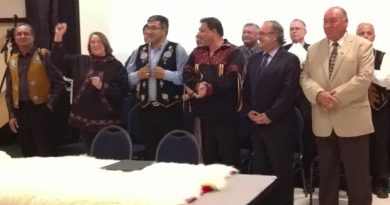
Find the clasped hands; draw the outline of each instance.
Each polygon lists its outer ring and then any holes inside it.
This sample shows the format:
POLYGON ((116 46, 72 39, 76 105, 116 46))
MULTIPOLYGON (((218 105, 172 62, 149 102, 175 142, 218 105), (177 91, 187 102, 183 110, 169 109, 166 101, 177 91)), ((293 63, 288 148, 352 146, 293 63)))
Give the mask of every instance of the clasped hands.
POLYGON ((271 121, 267 116, 265 113, 260 113, 256 111, 252 110, 248 113, 247 117, 248 116, 250 120, 254 122, 256 124, 267 125, 271 123, 271 121))
POLYGON ((150 69, 149 64, 146 64, 145 66, 138 70, 138 75, 139 79, 144 80, 149 79, 151 75, 151 72, 153 72, 153 76, 157 79, 164 79, 165 71, 163 68, 157 65, 154 67, 153 71, 150 69))
POLYGON ((316 99, 318 104, 322 110, 328 112, 336 108, 338 104, 337 100, 334 96, 334 94, 337 92, 333 90, 334 91, 321 91, 317 94, 317 98, 316 99))

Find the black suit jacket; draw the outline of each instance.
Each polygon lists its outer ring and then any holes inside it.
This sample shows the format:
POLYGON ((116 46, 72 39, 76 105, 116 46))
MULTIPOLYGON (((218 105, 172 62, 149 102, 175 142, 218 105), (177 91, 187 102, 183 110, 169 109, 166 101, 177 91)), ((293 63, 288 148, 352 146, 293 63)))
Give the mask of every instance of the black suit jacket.
POLYGON ((279 49, 268 65, 265 71, 259 77, 258 70, 262 61, 263 52, 255 54, 251 57, 248 63, 248 71, 244 82, 243 93, 244 105, 243 110, 246 116, 250 110, 255 110, 260 113, 265 113, 272 122, 271 124, 275 125, 281 122, 285 126, 293 125, 290 120, 295 118, 294 112, 293 110, 295 97, 299 87, 299 83, 300 63, 298 57, 281 48, 279 49))

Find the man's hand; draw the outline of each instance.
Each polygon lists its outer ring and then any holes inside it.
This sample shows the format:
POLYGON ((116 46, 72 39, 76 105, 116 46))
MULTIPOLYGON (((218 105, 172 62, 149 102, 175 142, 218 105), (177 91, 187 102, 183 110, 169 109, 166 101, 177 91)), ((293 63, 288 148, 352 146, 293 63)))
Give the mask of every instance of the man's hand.
POLYGON ((145 66, 138 70, 138 75, 139 79, 143 80, 148 79, 150 78, 151 70, 149 66, 149 64, 146 64, 145 66))
POLYGON ((55 31, 54 42, 62 42, 63 35, 66 33, 67 29, 67 24, 65 23, 58 23, 55 28, 55 31))
POLYGON ((256 124, 264 124, 262 125, 266 124, 266 125, 271 123, 271 121, 264 113, 260 113, 256 111, 252 110, 248 113, 247 117, 248 116, 250 120, 254 122, 256 124))
POLYGON ((17 129, 19 128, 18 122, 17 122, 16 118, 11 118, 9 121, 9 126, 12 132, 17 133, 17 129))
POLYGON ((156 65, 153 70, 154 77, 157 79, 164 79, 165 71, 163 68, 157 65, 156 65))
POLYGON ((335 91, 323 91, 319 92, 316 99, 318 103, 324 111, 329 111, 336 108, 338 103, 336 98, 333 95, 337 92, 335 91))
POLYGON ((207 90, 207 83, 205 82, 200 82, 196 87, 196 94, 195 92, 194 97, 199 99, 200 98, 204 98, 206 96, 207 90))

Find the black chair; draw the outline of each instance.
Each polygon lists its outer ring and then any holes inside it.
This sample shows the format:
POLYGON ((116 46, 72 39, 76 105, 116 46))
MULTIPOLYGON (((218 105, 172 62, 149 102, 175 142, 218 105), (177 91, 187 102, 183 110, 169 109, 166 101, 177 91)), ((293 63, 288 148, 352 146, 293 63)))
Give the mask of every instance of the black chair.
POLYGON ((133 144, 133 159, 142 159, 144 158, 145 150, 144 138, 142 133, 141 124, 139 113, 141 108, 140 107, 139 102, 132 107, 128 114, 127 125, 128 132, 131 137, 133 144))
POLYGON ((132 142, 129 135, 126 130, 119 126, 115 125, 109 125, 98 132, 95 137, 92 144, 91 149, 91 156, 101 159, 117 159, 115 160, 132 159, 132 142))
POLYGON ((294 110, 296 115, 296 119, 297 125, 295 135, 298 145, 298 150, 297 148, 294 152, 294 169, 296 173, 299 172, 301 173, 303 190, 306 198, 308 190, 306 186, 306 178, 303 165, 303 137, 304 123, 304 119, 302 114, 300 110, 296 107, 294 107, 294 110))
POLYGON ((200 152, 199 147, 195 138, 193 134, 183 130, 173 130, 165 135, 160 142, 157 148, 156 153, 156 162, 174 162, 181 163, 198 164, 200 161, 200 152))

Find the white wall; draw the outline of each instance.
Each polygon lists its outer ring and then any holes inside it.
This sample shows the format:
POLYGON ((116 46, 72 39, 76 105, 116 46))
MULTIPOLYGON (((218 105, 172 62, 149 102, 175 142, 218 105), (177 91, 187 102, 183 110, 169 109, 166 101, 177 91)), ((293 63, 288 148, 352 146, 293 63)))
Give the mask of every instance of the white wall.
POLYGON ((241 36, 242 26, 249 21, 260 25, 266 20, 278 20, 285 29, 285 37, 288 43, 290 41, 288 32, 289 24, 293 18, 300 18, 306 22, 308 32, 306 38, 307 43, 313 43, 324 37, 322 26, 324 12, 331 6, 340 6, 346 9, 349 17, 349 24, 348 31, 354 34, 358 24, 363 21, 373 23, 376 28, 376 39, 374 46, 382 51, 390 52, 390 46, 385 37, 390 37, 390 28, 384 19, 390 19, 390 13, 385 4, 386 0, 330 0, 326 1, 320 0, 296 0, 292 1, 282 0, 223 0, 142 0, 138 1, 118 0, 80 0, 80 13, 82 52, 87 53, 87 40, 89 33, 96 30, 104 32, 108 36, 114 50, 114 55, 124 62, 131 52, 143 42, 142 28, 149 16, 159 14, 166 16, 169 20, 170 25, 168 39, 180 43, 190 53, 195 45, 195 36, 200 25, 199 20, 204 17, 216 17, 223 23, 225 38, 237 45, 241 45, 241 36))
POLYGON ((14 13, 15 14, 19 16, 17 17, 26 17, 25 4, 25 0, 0 0, 0 18, 13 18, 14 13))

